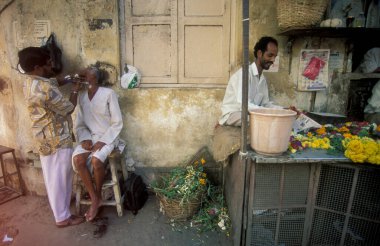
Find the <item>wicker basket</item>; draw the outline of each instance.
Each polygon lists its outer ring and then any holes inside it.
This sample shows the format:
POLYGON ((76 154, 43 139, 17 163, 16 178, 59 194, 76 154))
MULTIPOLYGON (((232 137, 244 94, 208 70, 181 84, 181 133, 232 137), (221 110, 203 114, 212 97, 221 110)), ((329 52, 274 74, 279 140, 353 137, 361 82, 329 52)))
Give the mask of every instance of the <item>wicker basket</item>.
POLYGON ((279 28, 283 30, 290 28, 302 28, 314 26, 319 24, 324 14, 329 3, 329 0, 277 0, 277 16, 279 28))
POLYGON ((166 197, 158 193, 156 193, 157 196, 160 202, 160 206, 163 208, 164 212, 165 215, 171 219, 173 219, 179 221, 183 221, 188 219, 192 217, 199 209, 201 205, 203 194, 201 193, 195 198, 189 201, 185 201, 181 204, 180 200, 175 200, 169 199, 166 197))

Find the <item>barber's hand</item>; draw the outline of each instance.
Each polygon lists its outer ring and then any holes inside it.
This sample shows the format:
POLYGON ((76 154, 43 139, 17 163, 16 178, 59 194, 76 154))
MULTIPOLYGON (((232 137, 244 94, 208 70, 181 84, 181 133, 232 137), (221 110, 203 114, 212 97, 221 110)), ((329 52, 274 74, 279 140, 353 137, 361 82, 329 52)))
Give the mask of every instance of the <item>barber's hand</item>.
POLYGON ((81 142, 81 144, 82 148, 86 150, 91 151, 93 147, 92 142, 91 140, 85 140, 81 142))
POLYGON ((94 152, 98 150, 102 150, 100 149, 107 144, 104 143, 99 141, 97 142, 93 145, 92 150, 94 152))
POLYGON ((72 90, 77 92, 83 89, 84 88, 82 83, 79 83, 83 81, 83 79, 81 77, 77 76, 75 77, 74 78, 72 84, 72 90))

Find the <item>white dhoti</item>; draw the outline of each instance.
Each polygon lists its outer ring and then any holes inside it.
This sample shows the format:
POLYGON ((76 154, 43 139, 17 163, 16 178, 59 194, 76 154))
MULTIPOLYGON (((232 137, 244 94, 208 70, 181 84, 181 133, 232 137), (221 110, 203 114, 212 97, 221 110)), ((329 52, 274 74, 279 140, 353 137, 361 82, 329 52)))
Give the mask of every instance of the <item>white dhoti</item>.
MULTIPOLYGON (((90 152, 92 153, 88 156, 86 164, 91 173, 93 169, 91 165, 91 158, 94 157, 95 157, 103 163, 105 162, 108 156, 115 148, 115 144, 113 142, 112 144, 104 145, 101 149, 94 152, 89 151, 82 148, 81 144, 77 145, 72 155, 73 158, 77 155, 90 152)), ((74 161, 72 161, 72 166, 75 172, 78 172, 76 167, 75 166, 74 161)))
POLYGON ((46 188, 50 205, 57 223, 68 219, 71 215, 70 209, 70 205, 72 190, 73 172, 71 163, 72 149, 70 148, 63 149, 58 149, 56 153, 46 156, 40 156, 41 164, 46 188))

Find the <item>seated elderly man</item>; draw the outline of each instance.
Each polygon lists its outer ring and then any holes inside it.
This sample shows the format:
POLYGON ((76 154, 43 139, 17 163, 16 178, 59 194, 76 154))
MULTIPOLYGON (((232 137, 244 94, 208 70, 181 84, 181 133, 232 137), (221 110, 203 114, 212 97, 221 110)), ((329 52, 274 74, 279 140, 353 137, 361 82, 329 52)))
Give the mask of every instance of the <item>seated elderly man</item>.
POLYGON ((85 215, 87 221, 93 220, 97 214, 98 210, 101 205, 101 192, 105 174, 104 164, 107 157, 118 145, 120 140, 119 135, 123 126, 123 123, 117 95, 112 89, 99 86, 102 82, 101 73, 96 67, 90 67, 83 72, 86 80, 89 84, 85 90, 79 91, 78 98, 78 110, 74 128, 79 144, 75 149, 73 155, 73 166, 75 171, 78 172, 91 199, 91 206, 85 215), (90 170, 92 170, 94 176, 95 186, 92 181, 90 170))

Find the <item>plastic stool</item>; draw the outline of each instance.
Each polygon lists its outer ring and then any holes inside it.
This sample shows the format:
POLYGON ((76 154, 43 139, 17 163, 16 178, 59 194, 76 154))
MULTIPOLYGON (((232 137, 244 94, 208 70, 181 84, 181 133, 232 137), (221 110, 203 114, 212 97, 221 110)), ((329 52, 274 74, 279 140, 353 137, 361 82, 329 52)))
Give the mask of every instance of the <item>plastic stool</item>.
POLYGON ((2 175, 0 178, 1 180, 2 178, 4 182, 4 186, 0 187, 0 204, 4 203, 8 201, 23 195, 23 188, 21 182, 21 176, 19 166, 17 160, 15 156, 15 150, 12 148, 7 147, 0 145, 0 153, 1 167, 2 175), (16 169, 16 171, 12 173, 7 173, 3 157, 3 155, 7 153, 12 153, 12 154, 16 169), (9 186, 7 178, 16 174, 17 174, 18 178, 20 191, 18 191, 13 188, 9 186))
MULTIPOLYGON (((117 210, 118 216, 122 217, 123 213, 123 204, 124 198, 122 193, 121 195, 121 188, 119 185, 120 174, 125 182, 127 175, 127 171, 125 165, 122 164, 121 159, 121 155, 119 151, 115 149, 108 157, 109 164, 109 168, 111 173, 111 180, 105 180, 101 190, 107 189, 109 187, 113 187, 113 192, 114 200, 102 200, 102 206, 115 206, 117 210), (121 174, 117 171, 121 169, 121 174)), ((76 192, 76 210, 77 214, 80 214, 80 207, 82 204, 87 205, 91 205, 91 201, 87 199, 83 199, 82 196, 83 185, 81 184, 82 182, 78 174, 76 174, 77 183, 76 192)))

